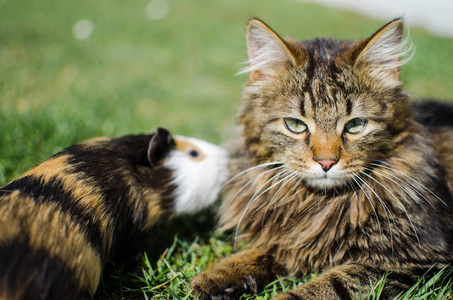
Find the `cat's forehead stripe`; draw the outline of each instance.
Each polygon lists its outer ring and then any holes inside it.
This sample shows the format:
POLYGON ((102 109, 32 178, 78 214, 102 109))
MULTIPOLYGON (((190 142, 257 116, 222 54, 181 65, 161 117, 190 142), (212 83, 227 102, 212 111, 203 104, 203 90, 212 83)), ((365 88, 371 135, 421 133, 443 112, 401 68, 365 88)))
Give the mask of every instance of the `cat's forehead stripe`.
POLYGON ((300 87, 300 100, 298 105, 300 114, 305 117, 312 117, 316 119, 322 118, 327 115, 331 116, 340 114, 351 115, 356 105, 349 95, 342 88, 341 82, 331 82, 330 86, 318 78, 312 82, 300 87))
POLYGON ((300 111, 301 115, 305 117, 306 115, 305 102, 303 98, 300 102, 300 111))
POLYGON ((346 101, 346 111, 347 115, 351 115, 352 111, 352 103, 351 99, 347 98, 346 101))

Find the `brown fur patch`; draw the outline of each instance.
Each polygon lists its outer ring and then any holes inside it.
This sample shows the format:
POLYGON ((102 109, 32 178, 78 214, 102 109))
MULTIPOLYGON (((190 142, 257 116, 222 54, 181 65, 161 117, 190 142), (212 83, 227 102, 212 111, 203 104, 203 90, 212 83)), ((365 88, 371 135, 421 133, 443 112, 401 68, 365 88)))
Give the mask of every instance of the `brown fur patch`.
MULTIPOLYGON (((62 155, 48 160, 23 174, 20 178, 27 176, 31 176, 37 178, 41 176, 44 181, 48 181, 52 178, 61 179, 64 189, 73 195, 73 198, 79 200, 77 204, 89 211, 100 220, 104 249, 111 249, 111 243, 114 232, 114 228, 110 217, 106 212, 105 208, 100 200, 101 193, 96 185, 85 178, 80 174, 74 173, 74 168, 68 163, 69 155, 62 155)), ((89 141, 86 145, 94 145, 99 142, 104 142, 110 140, 106 138, 97 138, 89 141)))
POLYGON ((22 240, 26 236, 31 249, 42 249, 48 252, 50 256, 54 256, 67 263, 67 268, 74 272, 74 278, 78 278, 81 289, 87 289, 93 294, 97 287, 100 277, 102 267, 99 254, 96 250, 92 249, 80 225, 74 223, 70 215, 62 213, 56 205, 52 203, 37 205, 35 199, 23 196, 18 192, 14 192, 7 196, 3 196, 0 213, 0 226, 2 229, 2 238, 0 244, 6 245, 17 240, 22 240))

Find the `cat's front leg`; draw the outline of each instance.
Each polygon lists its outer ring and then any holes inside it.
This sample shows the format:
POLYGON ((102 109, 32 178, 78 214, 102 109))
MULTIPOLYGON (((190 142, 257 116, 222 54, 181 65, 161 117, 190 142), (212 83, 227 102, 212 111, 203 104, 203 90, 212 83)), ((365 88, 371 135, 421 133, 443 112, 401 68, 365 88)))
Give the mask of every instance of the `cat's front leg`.
POLYGON ((390 299, 395 297, 412 286, 424 273, 427 269, 421 267, 413 266, 410 268, 390 268, 386 270, 368 265, 356 264, 348 264, 335 267, 306 284, 299 287, 291 291, 280 295, 274 298, 274 300, 291 300, 340 299, 359 299, 361 294, 365 299, 368 295, 377 284, 380 279, 387 273, 385 286, 382 293, 383 299, 390 299))
POLYGON ((242 294, 252 292, 256 293, 268 283, 276 279, 278 275, 283 276, 285 272, 282 266, 275 262, 274 258, 263 250, 256 248, 244 250, 226 258, 212 268, 204 272, 199 274, 192 280, 191 285, 194 294, 197 300, 218 299, 238 299, 242 294))

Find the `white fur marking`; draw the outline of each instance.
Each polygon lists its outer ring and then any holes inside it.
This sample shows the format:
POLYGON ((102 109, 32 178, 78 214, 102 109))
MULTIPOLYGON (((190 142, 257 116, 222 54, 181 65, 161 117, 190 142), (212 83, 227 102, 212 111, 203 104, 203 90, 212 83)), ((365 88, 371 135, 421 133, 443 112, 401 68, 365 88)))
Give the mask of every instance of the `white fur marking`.
POLYGON ((174 209, 177 214, 186 213, 192 213, 201 210, 214 202, 223 184, 228 177, 228 154, 223 148, 199 139, 177 136, 175 138, 176 142, 181 141, 187 144, 191 144, 193 148, 202 151, 204 155, 202 159, 194 159, 186 149, 180 149, 172 150, 164 164, 167 167, 172 171, 173 183, 176 187, 174 194, 174 209))

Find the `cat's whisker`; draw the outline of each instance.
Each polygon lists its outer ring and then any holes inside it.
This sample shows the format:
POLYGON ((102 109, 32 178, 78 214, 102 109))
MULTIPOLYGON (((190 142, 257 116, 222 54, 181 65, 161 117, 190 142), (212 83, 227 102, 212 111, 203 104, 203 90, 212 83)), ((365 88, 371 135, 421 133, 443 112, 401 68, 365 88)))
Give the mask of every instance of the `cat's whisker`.
MULTIPOLYGON (((351 189, 354 193, 358 190, 354 187, 354 185, 351 179, 350 178, 347 182, 347 184, 351 189)), ((355 174, 354 176, 356 176, 355 174)), ((354 179, 353 177, 352 179, 354 179)))
MULTIPOLYGON (((389 228, 390 236, 390 243, 392 250, 392 256, 394 255, 393 240, 393 230, 390 230, 391 228, 390 220, 389 215, 392 219, 393 224, 397 227, 396 223, 390 211, 385 203, 382 199, 373 189, 360 174, 357 174, 356 178, 370 190, 378 200, 381 205, 384 209, 386 216, 389 228)), ((360 173, 366 174, 362 171, 360 173)))
MULTIPOLYGON (((371 200, 370 196, 366 192, 360 183, 359 183, 357 178, 355 178, 359 176, 354 172, 351 173, 355 176, 352 179, 355 184, 359 187, 365 196, 372 208, 377 221, 379 230, 380 236, 383 236, 382 231, 378 214, 371 200)), ((355 191, 354 186, 351 182, 351 185, 355 193, 355 191)), ((352 181, 347 181, 350 182, 352 181)))
POLYGON ((227 199, 226 204, 227 206, 231 204, 242 191, 248 186, 253 183, 254 179, 250 179, 228 200, 227 199))
POLYGON ((280 167, 273 168, 260 173, 255 177, 249 180, 248 181, 248 182, 243 185, 241 189, 237 192, 227 201, 226 200, 226 205, 229 205, 244 189, 251 184, 257 179, 265 175, 266 174, 279 169, 284 168, 284 166, 280 166, 280 167))
MULTIPOLYGON (((377 212, 372 202, 370 197, 362 186, 357 180, 358 179, 354 178, 353 179, 354 183, 353 183, 350 183, 350 185, 355 194, 356 190, 356 187, 355 189, 354 184, 355 183, 360 189, 365 196, 368 202, 372 208, 378 226, 378 230, 379 232, 378 237, 381 241, 385 241, 384 237, 386 236, 383 234, 381 225, 379 217, 377 212)), ((390 233, 390 243, 392 251, 392 256, 394 255, 393 242, 393 238, 391 232, 390 233)), ((390 226, 390 220, 389 220, 387 212, 386 211, 387 216, 387 220, 390 226)))
MULTIPOLYGON (((287 168, 279 173, 275 174, 257 189, 256 191, 249 202, 250 203, 255 200, 259 197, 277 184, 281 182, 282 181, 279 181, 266 189, 262 192, 260 193, 260 192, 266 185, 277 177, 289 172, 289 171, 287 168), (260 194, 258 195, 259 192, 260 194)), ((249 204, 246 208, 246 211, 249 207, 249 204)))
POLYGON ((297 171, 295 171, 285 177, 283 180, 288 180, 282 184, 276 192, 269 203, 270 205, 276 197, 279 192, 280 192, 282 188, 292 180, 297 177, 297 171))
POLYGON ((386 162, 381 160, 382 161, 378 161, 383 164, 379 164, 373 163, 371 164, 377 167, 383 167, 387 169, 397 173, 407 178, 417 184, 432 195, 438 200, 446 206, 448 205, 444 202, 444 201, 428 188, 418 181, 410 176, 404 173, 389 166, 390 165, 386 162))
MULTIPOLYGON (((391 177, 392 177, 396 179, 398 178, 390 174, 384 174, 386 173, 377 169, 373 169, 365 167, 364 169, 369 171, 377 175, 381 176, 386 179, 393 183, 398 187, 400 188, 410 197, 418 204, 420 204, 420 201, 412 196, 406 188, 399 183, 392 179, 391 177)), ((404 181, 401 182, 405 183, 404 181)))
POLYGON ((262 227, 264 227, 265 216, 266 216, 268 209, 269 211, 270 205, 271 205, 278 194, 282 189, 283 187, 294 179, 297 178, 297 171, 295 171, 285 177, 284 180, 288 180, 282 184, 276 192, 272 198, 269 202, 263 215, 262 222, 262 227))
POLYGON ((398 198, 391 190, 381 183, 376 179, 372 176, 364 172, 361 173, 363 174, 374 181, 386 190, 396 201, 399 205, 401 209, 402 209, 411 225, 416 238, 419 245, 421 248, 421 244, 419 238, 412 220, 406 210, 404 206, 398 198))
MULTIPOLYGON (((299 195, 304 192, 304 188, 305 190, 308 186, 308 185, 306 182, 303 186, 298 185, 296 184, 294 189, 293 187, 293 191, 289 197, 284 201, 280 201, 274 204, 274 208, 277 208, 285 205, 289 203, 294 200, 300 200, 299 195), (295 188, 299 186, 299 190, 296 192, 295 193, 295 188)), ((296 174, 292 180, 297 178, 298 177, 296 174)))
POLYGON ((235 245, 238 236, 240 225, 245 215, 253 204, 258 198, 277 184, 279 184, 282 180, 278 181, 277 183, 272 185, 266 189, 258 195, 257 194, 270 182, 278 176, 280 176, 290 171, 286 169, 281 172, 276 174, 275 174, 263 184, 256 191, 249 201, 240 218, 236 227, 235 238, 234 237, 235 245))
POLYGON ((334 187, 334 195, 340 195, 340 193, 338 192, 336 187, 334 187))
MULTIPOLYGON (((276 177, 288 171, 286 169, 281 172, 273 175, 263 184, 259 188, 252 197, 248 204, 247 205, 245 211, 247 211, 249 207, 252 203, 251 202, 259 191, 271 181, 276 177)), ((255 180, 264 175, 272 171, 275 171, 275 169, 279 169, 281 168, 274 168, 274 169, 268 170, 259 174, 259 176, 253 179, 249 180, 249 181, 246 185, 250 184, 248 183, 253 183, 254 181, 255 180)), ((237 192, 235 196, 237 196, 238 193, 237 192)))
MULTIPOLYGON (((305 187, 306 189, 307 184, 305 182, 304 186, 301 187, 301 186, 297 184, 297 180, 295 185, 294 183, 294 185, 291 191, 291 195, 294 195, 296 192, 296 190, 298 187, 303 190, 305 187)), ((298 178, 299 176, 300 175, 296 174, 295 178, 298 178)), ((300 193, 300 189, 299 192, 297 193, 300 193)))
MULTIPOLYGON (((236 179, 241 176, 247 173, 256 169, 274 165, 284 164, 281 162, 268 162, 270 163, 265 163, 252 167, 251 167, 240 172, 231 178, 226 182, 222 185, 222 189, 236 179)), ((282 168, 285 166, 280 166, 282 167, 278 167, 278 168, 282 168)), ((273 169, 275 169, 274 167, 273 169)))
MULTIPOLYGON (((393 178, 400 181, 405 184, 408 184, 411 188, 412 192, 413 191, 421 197, 433 208, 435 208, 431 202, 412 185, 409 183, 390 173, 380 170, 375 169, 373 170, 372 170, 374 173, 379 174, 383 177, 394 183, 399 187, 412 199, 418 204, 420 204, 420 200, 415 197, 403 186, 392 179, 393 178)), ((372 171, 368 168, 365 169, 372 171)))

